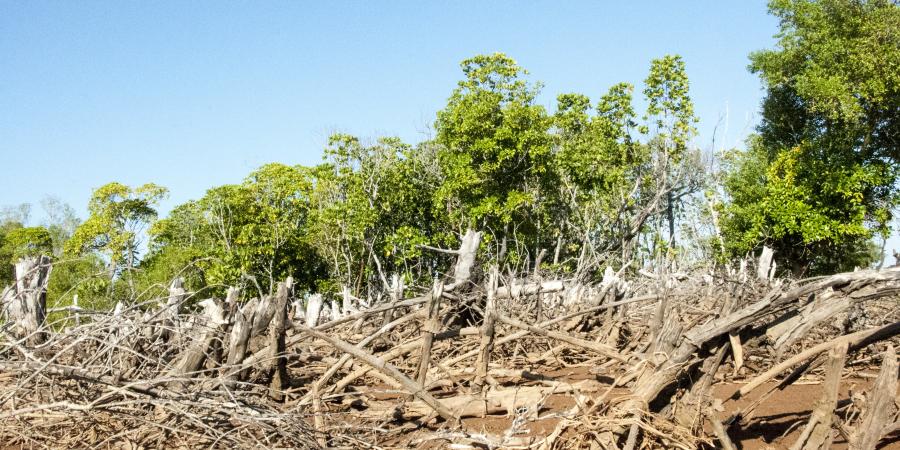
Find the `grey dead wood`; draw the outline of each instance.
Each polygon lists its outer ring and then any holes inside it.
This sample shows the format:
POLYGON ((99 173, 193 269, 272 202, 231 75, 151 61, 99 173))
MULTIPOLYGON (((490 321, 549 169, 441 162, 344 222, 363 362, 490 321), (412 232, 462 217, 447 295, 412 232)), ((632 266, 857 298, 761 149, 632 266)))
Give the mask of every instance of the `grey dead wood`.
POLYGON ((441 299, 443 292, 443 283, 440 281, 435 281, 429 301, 427 304, 427 320, 424 328, 422 332, 422 346, 420 362, 416 374, 416 380, 422 388, 426 388, 427 378, 427 374, 431 361, 431 353, 434 340, 434 335, 440 331, 440 318, 439 314, 441 299))
POLYGON ((838 391, 840 384, 842 370, 844 366, 848 349, 848 344, 844 342, 831 348, 828 355, 828 361, 826 365, 826 373, 821 396, 816 403, 805 427, 800 436, 790 450, 827 450, 832 445, 832 419, 838 400, 838 391))
POLYGON ((475 392, 481 393, 488 374, 488 368, 491 356, 494 346, 495 322, 497 317, 496 304, 495 299, 498 281, 498 269, 496 266, 491 269, 489 277, 481 331, 481 338, 476 365, 477 371, 472 385, 475 392))
POLYGON ((183 389, 186 385, 184 378, 193 378, 201 367, 206 359, 213 341, 221 331, 221 327, 226 323, 223 319, 221 300, 208 299, 199 303, 206 302, 203 314, 193 316, 191 328, 186 333, 189 342, 185 350, 181 352, 168 372, 168 376, 177 379, 168 384, 172 389, 183 389))
POLYGON ((25 340, 25 345, 31 347, 44 343, 46 337, 43 328, 46 316, 46 293, 52 266, 50 258, 42 255, 24 257, 14 264, 14 283, 0 295, 0 307, 8 320, 13 324, 12 331, 16 338, 25 340))
POLYGON ((883 360, 879 374, 872 389, 867 397, 866 407, 852 435, 850 446, 850 450, 874 450, 889 428, 897 410, 896 401, 896 395, 898 380, 898 363, 896 354, 893 346, 889 344, 887 349, 883 354, 883 360))
POLYGON ((287 328, 288 302, 289 293, 293 284, 293 279, 289 276, 285 282, 278 282, 274 302, 274 314, 269 329, 268 344, 271 354, 267 370, 271 374, 269 396, 276 401, 284 400, 283 388, 289 383, 285 342, 285 332, 287 328))
POLYGON ((332 336, 302 325, 299 330, 317 339, 323 340, 338 350, 349 355, 395 381, 411 394, 426 404, 445 420, 451 423, 458 424, 460 419, 448 408, 421 387, 413 380, 406 376, 395 367, 382 359, 355 346, 332 336))

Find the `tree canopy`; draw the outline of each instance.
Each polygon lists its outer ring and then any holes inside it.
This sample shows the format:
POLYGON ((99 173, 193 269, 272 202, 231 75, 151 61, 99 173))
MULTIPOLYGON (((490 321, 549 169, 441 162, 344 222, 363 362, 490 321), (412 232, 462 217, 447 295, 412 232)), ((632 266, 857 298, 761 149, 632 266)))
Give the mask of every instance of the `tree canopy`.
MULTIPOLYGON (((462 61, 459 79, 434 119, 435 137, 413 145, 391 136, 368 139, 338 132, 328 139, 321 164, 308 166, 268 163, 238 183, 212 187, 200 198, 175 206, 160 220, 157 211, 168 190, 152 183, 133 188, 114 181, 95 190, 88 203, 88 217, 81 223, 69 206, 50 198, 43 205, 50 220, 38 227, 28 227, 30 204, 0 210, 0 260, 7 265, 22 256, 44 252, 57 258, 50 297, 69 298, 76 294, 97 305, 163 295, 172 278, 181 277, 189 289, 222 294, 228 286, 246 285, 269 292, 277 281, 292 276, 297 290, 333 295, 348 289, 361 298, 386 296, 393 276, 424 288, 450 269, 460 237, 471 227, 484 233, 479 256, 514 273, 536 273, 546 269, 579 278, 599 277, 606 267, 688 258, 691 253, 729 257, 748 255, 765 245, 774 247, 781 266, 802 275, 868 265, 873 259, 872 236, 886 235, 900 196, 897 179, 900 174, 900 6, 888 0, 774 0, 769 7, 781 24, 775 47, 750 54, 750 71, 759 75, 765 89, 760 126, 743 150, 723 154, 721 170, 711 172, 705 161, 720 156, 701 152, 695 142, 697 123, 686 61, 676 54, 652 59, 641 90, 628 83, 616 83, 594 100, 581 93, 562 93, 551 111, 540 102, 542 85, 514 60, 503 53, 477 55, 462 61), (714 240, 715 251, 697 250, 714 240), (647 106, 642 114, 635 110, 635 101, 647 106)), ((0 283, 10 283, 12 270, 2 271, 0 283)))
POLYGON ((770 3, 770 11, 781 20, 777 48, 752 53, 750 69, 759 75, 766 89, 759 132, 748 144, 748 152, 732 156, 725 188, 733 200, 726 208, 724 227, 731 249, 739 254, 765 244, 776 247, 776 254, 797 271, 825 272, 865 264, 873 258, 868 243, 875 232, 887 236, 893 209, 897 206, 897 182, 900 145, 900 7, 891 1, 806 0, 778 0, 770 3))

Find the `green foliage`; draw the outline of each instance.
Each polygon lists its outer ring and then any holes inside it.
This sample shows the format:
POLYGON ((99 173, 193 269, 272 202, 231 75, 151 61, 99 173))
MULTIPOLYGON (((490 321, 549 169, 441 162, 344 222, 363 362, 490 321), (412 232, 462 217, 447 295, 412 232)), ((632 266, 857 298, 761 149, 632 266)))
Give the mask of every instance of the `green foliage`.
POLYGON ((41 255, 51 255, 53 248, 51 237, 47 229, 43 227, 17 227, 8 231, 5 235, 3 241, 3 254, 11 257, 3 263, 14 263, 25 257, 31 257, 41 255))
POLYGON ((270 285, 289 276, 293 276, 301 288, 311 286, 320 270, 320 264, 312 255, 312 249, 306 242, 304 234, 309 214, 309 204, 313 186, 310 171, 306 168, 272 163, 252 172, 241 185, 227 185, 210 189, 202 199, 177 206, 167 218, 157 221, 150 231, 152 239, 151 252, 142 267, 146 271, 141 283, 160 288, 176 276, 186 277, 188 285, 197 288, 209 285, 217 286, 223 291, 225 286, 239 284, 245 276, 255 277, 260 284, 270 285))
POLYGON ((109 310, 116 304, 116 299, 112 296, 108 295, 112 281, 108 277, 105 263, 99 255, 90 254, 78 258, 59 260, 55 262, 48 286, 47 300, 50 307, 68 306, 72 304, 74 296, 78 294, 79 306, 85 308, 93 310, 109 310))
POLYGON ((677 162, 687 147, 690 140, 696 133, 694 125, 698 120, 694 114, 693 103, 689 95, 689 83, 684 62, 679 55, 667 55, 662 58, 654 59, 651 63, 650 73, 646 79, 644 93, 648 101, 647 114, 644 120, 651 120, 657 131, 659 138, 665 142, 665 154, 677 162))
POLYGON ((751 54, 751 71, 758 73, 767 89, 759 138, 754 139, 747 154, 731 156, 733 171, 725 187, 733 202, 724 208, 724 229, 732 252, 747 252, 765 243, 776 247, 778 254, 798 273, 802 271, 823 272, 865 265, 872 261, 868 243, 875 232, 887 234, 892 210, 897 204, 897 181, 900 152, 896 143, 900 127, 900 6, 889 1, 805 0, 778 0, 770 3, 770 10, 782 22, 777 48, 751 54))
POLYGON ((99 252, 105 256, 113 269, 111 273, 116 274, 116 267, 132 268, 137 264, 140 234, 157 216, 155 206, 167 193, 166 189, 151 183, 133 189, 120 183, 113 182, 96 189, 93 193, 88 206, 90 215, 86 221, 79 226, 65 246, 65 254, 75 257, 92 252, 99 252))
POLYGON ((646 154, 642 153, 642 147, 632 142, 631 131, 636 126, 631 94, 633 87, 623 82, 613 87, 599 100, 594 117, 589 114, 590 102, 587 97, 577 94, 565 94, 558 97, 557 111, 555 115, 557 148, 555 162, 565 179, 570 179, 578 189, 579 195, 593 198, 610 194, 633 176, 635 168, 646 161, 646 154))
POLYGON ((546 186, 551 172, 551 150, 548 132, 551 122, 543 107, 534 102, 540 86, 529 84, 521 78, 527 73, 507 56, 498 53, 491 55, 481 55, 465 60, 461 64, 465 77, 453 92, 446 107, 438 113, 436 122, 437 142, 441 147, 438 154, 444 180, 437 193, 436 203, 450 215, 454 223, 461 228, 472 223, 498 230, 526 215, 525 209, 534 205, 540 195, 540 188, 546 186))
POLYGON ((7 236, 15 230, 23 227, 22 223, 17 221, 7 219, 0 223, 0 270, 0 286, 4 287, 10 284, 14 281, 14 269, 12 264, 15 259, 14 254, 15 248, 11 245, 7 245, 7 236))
POLYGON ((868 244, 872 232, 867 223, 866 191, 884 182, 887 174, 878 167, 835 167, 816 160, 808 160, 800 147, 781 152, 771 164, 766 158, 766 150, 762 148, 759 139, 754 139, 747 153, 732 153, 728 159, 731 169, 725 180, 725 187, 733 199, 725 208, 724 231, 728 248, 732 254, 742 254, 752 251, 761 243, 773 246, 784 260, 792 264, 792 268, 798 273, 805 269, 820 273, 851 269, 855 266, 865 266, 873 260, 868 244), (816 179, 815 185, 803 180, 816 179))
POLYGON ((434 194, 440 183, 440 174, 433 146, 429 142, 413 147, 395 138, 381 138, 373 145, 363 145, 356 137, 340 134, 332 136, 325 152, 326 162, 315 169, 315 188, 312 202, 314 213, 308 232, 309 240, 328 266, 331 284, 323 289, 336 290, 339 283, 357 288, 366 283, 380 285, 389 273, 404 273, 411 277, 426 276, 442 258, 422 252, 420 245, 445 245, 456 240, 446 230, 446 220, 433 209, 434 194))
POLYGON ((559 96, 555 122, 555 167, 559 181, 553 223, 560 255, 563 259, 571 252, 580 252, 586 243, 585 238, 608 250, 620 246, 629 232, 631 215, 643 205, 642 190, 635 191, 633 187, 647 185, 641 179, 649 161, 648 147, 634 140, 633 134, 637 127, 632 101, 633 86, 626 83, 619 83, 611 88, 598 102, 592 115, 590 100, 581 94, 564 94, 559 96))

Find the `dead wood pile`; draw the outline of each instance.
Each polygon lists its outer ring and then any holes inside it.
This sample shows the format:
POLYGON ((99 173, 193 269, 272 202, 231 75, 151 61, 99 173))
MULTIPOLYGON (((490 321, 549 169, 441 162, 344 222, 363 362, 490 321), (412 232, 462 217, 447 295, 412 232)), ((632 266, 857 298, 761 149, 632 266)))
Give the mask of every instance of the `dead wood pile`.
POLYGON ((0 346, 0 442, 29 447, 317 447, 466 446, 494 448, 735 448, 728 435, 751 422, 760 400, 724 415, 711 387, 726 378, 746 380, 734 398, 762 389, 764 399, 811 373, 824 379, 822 395, 793 448, 826 448, 838 432, 854 449, 871 449, 900 427, 896 409, 897 359, 891 341, 900 331, 896 302, 900 288, 900 268, 846 273, 815 279, 794 281, 773 279, 765 257, 752 277, 746 267, 692 273, 638 272, 626 282, 624 272, 608 270, 600 283, 588 285, 568 280, 543 280, 535 272, 519 279, 476 265, 477 233, 468 233, 461 246, 454 272, 410 297, 396 278, 388 302, 365 306, 346 289, 340 299, 294 298, 291 279, 280 282, 270 294, 254 297, 235 288, 223 299, 196 300, 175 280, 166 299, 104 312, 70 308, 63 313, 80 315, 79 323, 31 325, 46 312, 28 313, 26 322, 8 312, 38 298, 46 276, 19 290, 7 289, 2 298, 7 317, 0 346), (870 393, 854 402, 853 414, 837 414, 837 384, 860 360, 878 364, 880 372, 870 393), (554 426, 542 436, 524 436, 524 424, 549 417, 544 403, 554 395, 572 399, 569 410, 552 413, 554 426), (500 414, 514 419, 506 433, 477 433, 465 426, 466 419, 500 414), (575 382, 547 375, 555 370, 575 366, 587 367, 595 377, 575 382))

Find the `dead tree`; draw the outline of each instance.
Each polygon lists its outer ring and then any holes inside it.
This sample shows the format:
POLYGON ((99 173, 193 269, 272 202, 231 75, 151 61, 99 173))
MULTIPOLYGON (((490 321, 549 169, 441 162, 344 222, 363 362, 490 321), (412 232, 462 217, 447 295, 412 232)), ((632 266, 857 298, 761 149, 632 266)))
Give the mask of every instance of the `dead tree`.
POLYGON ((15 279, 14 284, 6 288, 0 296, 0 305, 4 314, 13 325, 12 330, 15 337, 25 340, 26 346, 33 346, 44 342, 45 337, 42 329, 46 316, 46 292, 52 265, 49 257, 42 255, 25 257, 15 264, 15 279))
POLYGON ((270 374, 270 397, 278 401, 284 400, 283 390, 289 383, 287 364, 285 340, 285 333, 287 328, 288 302, 289 293, 293 284, 293 279, 289 276, 286 281, 278 283, 274 303, 274 315, 269 327, 268 340, 268 346, 272 354, 269 364, 268 370, 270 374))

